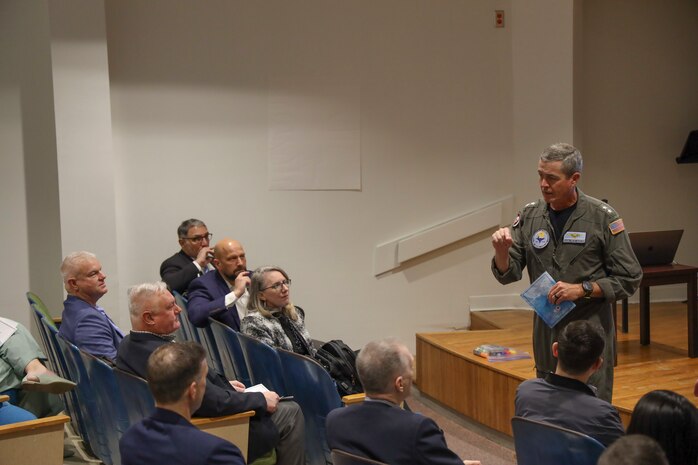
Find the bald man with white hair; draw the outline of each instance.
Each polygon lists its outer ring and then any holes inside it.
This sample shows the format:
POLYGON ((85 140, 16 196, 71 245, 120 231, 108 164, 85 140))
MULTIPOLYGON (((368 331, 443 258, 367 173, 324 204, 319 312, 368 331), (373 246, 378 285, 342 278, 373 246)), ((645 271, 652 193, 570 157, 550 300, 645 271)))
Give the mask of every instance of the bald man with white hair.
POLYGON ((250 272, 247 268, 246 253, 241 243, 233 239, 225 238, 215 244, 213 264, 216 272, 210 272, 192 281, 187 291, 189 302, 187 307, 189 319, 196 327, 206 327, 209 323, 208 318, 211 317, 240 332, 240 322, 246 316, 249 297, 247 289, 250 284, 250 272))

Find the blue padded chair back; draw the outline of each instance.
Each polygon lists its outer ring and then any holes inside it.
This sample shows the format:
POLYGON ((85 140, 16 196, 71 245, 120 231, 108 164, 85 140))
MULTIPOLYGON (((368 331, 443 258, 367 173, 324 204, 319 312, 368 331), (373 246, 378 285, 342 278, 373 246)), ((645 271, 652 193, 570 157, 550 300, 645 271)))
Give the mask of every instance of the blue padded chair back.
POLYGON ((208 364, 210 369, 214 369, 222 374, 225 372, 219 349, 210 326, 210 325, 204 328, 196 328, 199 341, 206 351, 208 364))
POLYGON ((30 304, 31 312, 32 315, 40 336, 41 344, 43 346, 44 352, 47 357, 50 368, 55 372, 60 374, 61 367, 58 366, 57 356, 53 347, 50 342, 48 334, 45 325, 51 325, 44 316, 43 312, 39 310, 36 304, 30 304), (43 319, 44 323, 41 323, 43 319))
POLYGON ((198 336, 196 329, 190 321, 188 317, 187 307, 188 301, 181 294, 176 291, 171 292, 175 298, 177 304, 180 308, 181 312, 178 316, 180 323, 180 328, 176 334, 176 339, 179 341, 189 341, 200 342, 198 336))
POLYGON ((292 395, 301 408, 305 418, 306 450, 307 464, 312 465, 324 465, 331 462, 329 449, 327 444, 325 428, 326 417, 331 410, 341 407, 342 403, 334 382, 325 369, 313 359, 291 352, 279 349, 278 353, 284 372, 288 395, 292 395))
POLYGON ((215 341, 218 348, 225 376, 229 379, 236 379, 241 382, 246 386, 250 386, 250 379, 242 349, 234 330, 226 325, 216 320, 209 318, 210 327, 215 341))
POLYGON ((125 405, 112 367, 105 362, 80 350, 80 355, 86 368, 97 404, 102 413, 103 426, 107 441, 109 454, 112 462, 118 465, 121 461, 119 447, 119 441, 121 437, 130 426, 125 405))
POLYGON ((193 325, 189 319, 187 307, 188 303, 187 299, 174 290, 173 294, 177 304, 181 310, 179 315, 180 327, 176 336, 177 340, 186 340, 198 342, 204 347, 207 355, 207 361, 209 368, 214 369, 222 374, 225 372, 220 353, 213 335, 209 327, 203 328, 198 328, 193 325))
POLYGON ((518 465, 595 465, 605 448, 599 441, 584 434, 542 422, 514 416, 512 420, 512 426, 518 465))
MULTIPOLYGON (((41 326, 47 337, 51 350, 54 354, 56 359, 57 369, 56 373, 62 377, 77 382, 73 379, 67 367, 66 358, 58 342, 58 333, 56 327, 52 326, 42 317, 40 321, 41 326)), ((67 412, 71 419, 71 423, 75 431, 82 437, 85 442, 89 444, 87 433, 83 418, 78 403, 76 390, 72 390, 62 395, 67 412)))
POLYGON ((87 441, 93 453, 107 465, 114 465, 110 451, 108 434, 104 425, 106 421, 104 410, 100 407, 84 363, 77 347, 59 335, 57 340, 65 358, 66 364, 71 380, 78 384, 75 390, 77 397, 77 405, 80 411, 87 437, 87 441))
POLYGON ((251 384, 264 384, 268 389, 277 392, 281 397, 287 394, 284 376, 284 371, 276 349, 256 339, 241 333, 235 332, 244 356, 251 384))
POLYGON ((146 380, 116 368, 114 370, 117 383, 123 399, 130 426, 151 414, 155 409, 155 402, 146 380))

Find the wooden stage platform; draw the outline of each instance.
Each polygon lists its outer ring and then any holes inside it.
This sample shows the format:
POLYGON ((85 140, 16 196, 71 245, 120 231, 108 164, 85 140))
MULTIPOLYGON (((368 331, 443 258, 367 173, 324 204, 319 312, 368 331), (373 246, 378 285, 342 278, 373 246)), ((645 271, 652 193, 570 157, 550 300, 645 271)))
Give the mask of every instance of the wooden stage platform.
MULTIPOLYGON (((417 385, 421 392, 450 408, 486 426, 511 435, 510 421, 514 413, 514 396, 519 383, 535 376, 533 359, 502 362, 491 362, 472 354, 473 347, 487 343, 509 346, 532 354, 532 312, 523 310, 471 312, 472 324, 470 331, 460 331, 417 334, 417 385)), ((651 344, 647 346, 640 346, 639 311, 637 303, 629 306, 629 332, 625 334, 618 331, 618 364, 615 369, 613 401, 626 427, 635 404, 644 393, 657 389, 668 389, 682 394, 698 405, 698 400, 692 393, 698 374, 698 358, 688 359, 686 303, 678 302, 652 304, 651 344)))

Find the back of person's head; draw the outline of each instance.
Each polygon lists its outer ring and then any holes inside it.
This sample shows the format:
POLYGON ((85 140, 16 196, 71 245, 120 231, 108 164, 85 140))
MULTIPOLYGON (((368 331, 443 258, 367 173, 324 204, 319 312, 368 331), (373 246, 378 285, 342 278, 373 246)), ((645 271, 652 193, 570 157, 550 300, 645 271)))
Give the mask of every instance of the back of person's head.
POLYGON ((602 354, 605 346, 604 336, 605 336, 603 328, 586 320, 578 320, 570 323, 562 330, 558 337, 558 362, 563 370, 568 373, 574 375, 578 375, 582 374, 591 368, 596 362, 602 354))
POLYGON ((568 177, 572 176, 575 172, 581 173, 583 169, 583 160, 580 151, 575 147, 566 143, 557 143, 548 147, 541 153, 540 160, 545 163, 552 162, 561 161, 561 171, 568 177))
POLYGON ((655 390, 644 395, 634 408, 628 428, 628 434, 642 434, 652 437, 661 445, 668 459, 670 465, 695 465, 698 460, 698 409, 685 397, 677 393, 666 390, 655 390))
POLYGON ((637 434, 630 434, 622 437, 618 439, 606 449, 598 460, 597 465, 669 465, 668 460, 661 446, 653 439, 645 435, 637 434))
POLYGON ((156 401, 160 404, 171 404, 180 400, 189 386, 202 375, 202 364, 206 356, 205 351, 201 345, 194 341, 167 343, 157 348, 149 357, 147 367, 147 379, 151 391, 156 401))
POLYGON ((406 374, 410 369, 411 360, 404 345, 394 339, 386 339, 378 341, 372 341, 365 345, 357 357, 356 366, 360 380, 367 395, 376 394, 387 394, 393 391, 394 382, 397 377, 406 374))

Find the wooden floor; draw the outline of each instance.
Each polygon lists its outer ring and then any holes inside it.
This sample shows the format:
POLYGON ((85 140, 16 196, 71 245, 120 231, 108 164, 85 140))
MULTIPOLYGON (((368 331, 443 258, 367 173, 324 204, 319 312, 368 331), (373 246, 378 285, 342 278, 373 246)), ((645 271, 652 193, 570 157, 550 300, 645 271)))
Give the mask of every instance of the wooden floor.
MULTIPOLYGON (((506 362, 489 362, 472 354, 473 347, 486 343, 506 345, 531 353, 532 313, 527 310, 473 312, 471 330, 442 333, 417 333, 417 378, 420 391, 451 408, 491 428, 511 435, 510 420, 513 415, 514 394, 521 381, 535 376, 532 359, 506 362)), ((686 303, 653 303, 651 309, 651 345, 642 347, 639 342, 639 313, 637 304, 629 306, 629 330, 627 334, 618 331, 618 364, 615 370, 613 403, 619 411, 626 426, 633 408, 642 395, 654 389, 668 389, 682 394, 698 405, 697 399, 693 396, 693 387, 698 377, 698 359, 687 358, 687 330, 686 303)))

